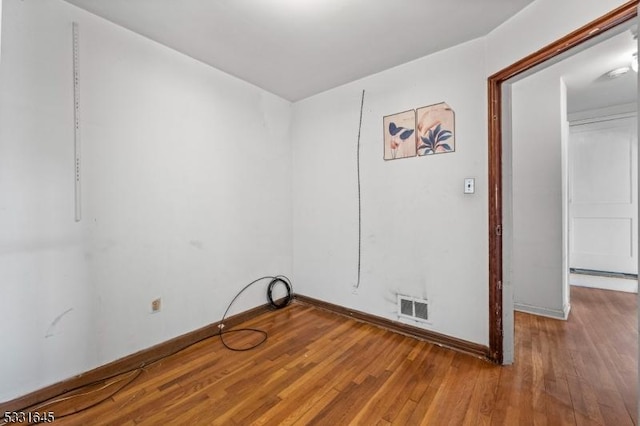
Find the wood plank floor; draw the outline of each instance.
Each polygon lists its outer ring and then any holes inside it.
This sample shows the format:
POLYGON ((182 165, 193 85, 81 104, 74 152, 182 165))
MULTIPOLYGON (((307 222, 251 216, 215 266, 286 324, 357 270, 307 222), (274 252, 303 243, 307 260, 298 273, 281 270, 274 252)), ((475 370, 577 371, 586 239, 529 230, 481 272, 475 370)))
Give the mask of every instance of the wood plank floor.
MULTIPOLYGON (((360 424, 365 425, 485 425, 637 425, 637 336, 636 295, 584 288, 572 288, 572 313, 566 322, 516 312, 516 364, 506 367, 499 367, 473 357, 390 332, 302 304, 266 314, 244 325, 265 329, 269 334, 269 340, 257 349, 246 352, 233 352, 224 348, 218 338, 209 339, 148 367, 129 385, 105 402, 89 409, 57 420, 60 425, 102 424, 117 425, 199 424, 330 425, 360 424)), ((133 375, 98 386, 91 392, 40 409, 54 411, 58 417, 71 410, 81 409, 107 394, 133 375)), ((235 345, 247 344, 255 337, 239 334, 226 338, 235 345)))

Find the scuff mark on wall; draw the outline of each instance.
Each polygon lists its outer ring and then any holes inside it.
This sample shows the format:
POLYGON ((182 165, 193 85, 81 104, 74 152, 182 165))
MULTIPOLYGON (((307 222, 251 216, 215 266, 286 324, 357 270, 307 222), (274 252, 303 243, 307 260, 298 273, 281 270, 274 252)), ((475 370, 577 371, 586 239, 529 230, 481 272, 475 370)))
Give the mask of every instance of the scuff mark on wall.
POLYGON ((198 250, 203 250, 204 246, 203 242, 199 240, 193 240, 189 241, 189 244, 195 248, 200 249, 198 250))
POLYGON ((51 323, 47 330, 46 335, 45 333, 45 338, 48 338, 54 336, 54 330, 57 325, 63 317, 72 311, 73 311, 73 308, 70 308, 65 311, 56 317, 51 323))

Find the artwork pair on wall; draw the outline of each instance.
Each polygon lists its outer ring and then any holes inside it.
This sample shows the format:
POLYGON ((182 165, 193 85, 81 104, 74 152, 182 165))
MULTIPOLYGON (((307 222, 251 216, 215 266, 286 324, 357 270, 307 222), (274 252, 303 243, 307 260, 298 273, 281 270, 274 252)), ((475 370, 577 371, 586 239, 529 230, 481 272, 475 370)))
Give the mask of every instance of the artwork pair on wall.
POLYGON ((455 151, 455 113, 445 102, 399 113, 383 117, 384 137, 384 159, 387 160, 452 152, 455 151))

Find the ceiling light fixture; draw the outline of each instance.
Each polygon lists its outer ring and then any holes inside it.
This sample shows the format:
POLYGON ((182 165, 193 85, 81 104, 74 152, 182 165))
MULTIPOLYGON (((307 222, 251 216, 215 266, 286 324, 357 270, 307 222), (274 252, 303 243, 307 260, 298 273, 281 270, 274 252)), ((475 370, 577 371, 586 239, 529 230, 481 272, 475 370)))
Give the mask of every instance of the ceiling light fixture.
POLYGON ((629 72, 630 68, 631 67, 625 66, 624 66, 612 70, 606 73, 606 76, 611 79, 619 77, 629 72))

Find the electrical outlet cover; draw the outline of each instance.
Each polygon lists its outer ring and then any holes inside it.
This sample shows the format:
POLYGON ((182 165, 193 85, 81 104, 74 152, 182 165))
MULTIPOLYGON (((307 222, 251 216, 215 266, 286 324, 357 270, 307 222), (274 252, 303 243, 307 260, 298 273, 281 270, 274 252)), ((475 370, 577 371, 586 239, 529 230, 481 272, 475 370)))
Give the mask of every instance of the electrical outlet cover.
POLYGON ((153 300, 151 305, 152 311, 152 313, 156 313, 160 311, 161 309, 161 298, 156 298, 158 299, 153 300))

